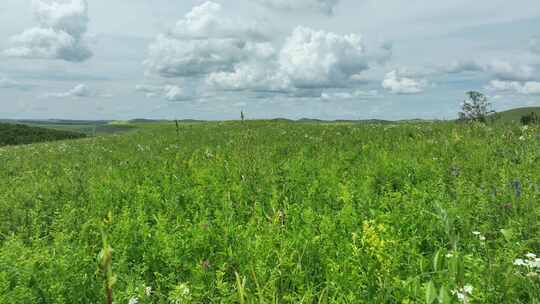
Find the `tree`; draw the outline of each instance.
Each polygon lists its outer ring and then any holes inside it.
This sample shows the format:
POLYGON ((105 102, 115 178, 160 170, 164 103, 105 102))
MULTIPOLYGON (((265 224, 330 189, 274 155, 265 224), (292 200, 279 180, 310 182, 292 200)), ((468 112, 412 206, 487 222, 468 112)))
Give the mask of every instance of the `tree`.
POLYGON ((485 122, 490 115, 496 112, 490 109, 491 105, 485 95, 479 92, 475 91, 470 91, 466 93, 466 98, 462 105, 462 112, 459 113, 460 120, 470 121, 485 122))
POLYGON ((538 116, 535 112, 531 112, 530 114, 522 116, 521 118, 521 122, 523 125, 540 124, 540 116, 538 116))

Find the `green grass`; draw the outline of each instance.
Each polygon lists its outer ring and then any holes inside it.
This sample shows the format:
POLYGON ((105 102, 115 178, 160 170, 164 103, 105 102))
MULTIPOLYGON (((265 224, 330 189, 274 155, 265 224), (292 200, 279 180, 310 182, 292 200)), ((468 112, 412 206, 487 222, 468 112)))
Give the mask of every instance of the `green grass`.
POLYGON ((519 108, 506 111, 505 111, 498 113, 499 120, 504 123, 515 122, 519 123, 521 118, 522 117, 529 114, 534 113, 536 113, 539 117, 540 115, 540 107, 526 107, 524 108, 519 108))
POLYGON ((178 135, 173 123, 140 126, 139 131, 70 141, 0 148, 0 303, 104 303, 107 288, 112 287, 114 303, 125 303, 137 297, 139 303, 459 303, 452 291, 471 285, 474 289, 467 299, 469 303, 540 303, 540 281, 534 269, 513 264, 529 252, 540 254, 540 128, 523 129, 518 125, 491 126, 441 123, 372 125, 356 124, 301 124, 264 121, 182 124, 178 135))

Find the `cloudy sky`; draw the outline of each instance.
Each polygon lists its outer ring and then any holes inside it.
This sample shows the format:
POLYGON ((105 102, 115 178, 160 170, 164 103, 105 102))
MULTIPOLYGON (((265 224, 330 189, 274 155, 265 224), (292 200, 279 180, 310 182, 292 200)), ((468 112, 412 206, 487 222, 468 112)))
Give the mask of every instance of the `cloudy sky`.
POLYGON ((242 109, 251 118, 285 117, 289 118, 356 119, 455 118, 466 90, 478 90, 487 94, 497 110, 523 106, 540 106, 540 1, 536 0, 410 0, 182 0, 1 0, 0 5, 0 118, 126 119, 138 117, 159 118, 236 119, 242 109))

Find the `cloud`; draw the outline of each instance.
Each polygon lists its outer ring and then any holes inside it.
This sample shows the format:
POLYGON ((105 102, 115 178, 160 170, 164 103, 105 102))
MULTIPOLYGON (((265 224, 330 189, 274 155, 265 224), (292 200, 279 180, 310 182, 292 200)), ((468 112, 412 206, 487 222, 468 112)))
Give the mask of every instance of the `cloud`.
POLYGON ((382 83, 383 88, 391 93, 396 94, 415 94, 422 93, 427 85, 427 81, 422 79, 423 80, 419 80, 412 78, 410 78, 400 75, 398 71, 394 70, 386 74, 385 78, 382 83))
POLYGON ((443 71, 450 74, 456 74, 466 72, 479 72, 484 70, 484 67, 480 64, 474 61, 470 60, 466 61, 456 61, 449 64, 443 67, 442 68, 443 71))
MULTIPOLYGON (((176 23, 175 27, 168 32, 158 35, 150 45, 148 57, 144 62, 148 74, 168 78, 198 79, 211 88, 226 91, 243 91, 285 93, 295 96, 314 89, 319 89, 318 97, 322 88, 346 87, 355 81, 354 75, 358 76, 368 68, 368 61, 386 61, 392 53, 392 44, 384 44, 380 52, 371 56, 366 54, 361 36, 355 34, 341 35, 300 26, 294 29, 281 45, 271 39, 266 25, 254 22, 234 20, 225 16, 223 6, 213 2, 207 2, 194 8, 176 23)), ((145 92, 148 96, 164 95, 161 88, 145 92)))
POLYGON ((78 84, 73 88, 66 92, 54 93, 49 93, 44 96, 49 97, 65 98, 69 97, 80 98, 84 98, 89 97, 95 95, 89 88, 87 85, 83 84, 78 84))
POLYGON ((259 3, 269 8, 287 11, 290 10, 307 10, 316 11, 327 15, 331 15, 338 4, 340 0, 293 0, 295 1, 287 0, 255 0, 259 3))
POLYGON ((523 81, 532 80, 534 76, 534 68, 528 65, 517 65, 501 60, 494 60, 488 63, 482 63, 472 60, 467 61, 456 61, 442 68, 443 71, 450 74, 455 74, 467 72, 485 72, 498 79, 508 81, 523 81))
POLYGON ((489 72, 493 74, 497 78, 502 80, 513 81, 521 81, 532 80, 534 76, 534 70, 531 66, 525 65, 513 65, 507 62, 497 60, 499 61, 494 61, 485 66, 484 70, 489 72))
POLYGON ((257 56, 266 49, 265 34, 255 22, 251 24, 237 22, 223 15, 222 5, 212 2, 207 2, 199 6, 194 7, 184 18, 177 22, 173 30, 168 33, 158 35, 155 41, 149 46, 149 55, 144 64, 149 72, 164 77, 191 77, 204 76, 213 72, 232 71, 235 64, 253 56, 257 56))
POLYGON ((290 91, 300 89, 307 89, 346 86, 350 81, 352 76, 360 73, 368 68, 367 61, 362 42, 360 37, 354 34, 341 36, 333 33, 318 31, 304 27, 297 27, 287 39, 282 49, 277 54, 270 45, 263 49, 259 43, 259 51, 251 53, 251 57, 247 58, 234 66, 233 71, 223 71, 210 74, 207 81, 210 85, 223 89, 238 90, 273 91, 290 91))
POLYGON ((486 87, 487 90, 494 92, 499 92, 514 93, 524 95, 540 95, 540 82, 532 81, 523 82, 513 81, 496 80, 492 80, 486 87))
POLYGON ((376 62, 380 64, 384 64, 391 60, 393 56, 394 50, 394 43, 390 41, 386 41, 381 45, 379 49, 377 49, 373 55, 372 55, 376 61, 376 62))
POLYGON ((381 98, 384 96, 382 95, 381 95, 379 91, 375 90, 364 91, 360 90, 357 90, 353 93, 355 97, 356 97, 364 99, 372 99, 381 98))
POLYGON ((163 86, 145 85, 136 85, 135 88, 135 90, 139 92, 146 93, 146 97, 149 98, 154 97, 161 93, 163 90, 163 86))
POLYGON ((534 53, 540 54, 540 36, 538 36, 530 39, 529 44, 529 49, 534 53))
POLYGON ((225 90, 242 90, 263 91, 282 92, 291 90, 291 81, 288 76, 279 70, 275 65, 253 62, 245 62, 236 65, 233 72, 219 72, 210 74, 207 79, 207 83, 213 87, 225 90))
POLYGON ((37 27, 31 28, 18 35, 14 36, 10 39, 11 48, 4 50, 3 54, 8 56, 15 57, 38 59, 58 59, 73 62, 81 62, 91 57, 92 53, 88 46, 85 36, 89 20, 88 17, 88 6, 86 0, 34 0, 33 5, 34 16, 38 24, 37 27))
POLYGON ((186 101, 193 100, 194 98, 193 94, 189 94, 181 87, 177 85, 137 85, 134 90, 145 93, 147 98, 158 97, 162 97, 170 101, 186 101))
POLYGON ((0 88, 12 88, 19 87, 21 84, 18 82, 10 79, 4 76, 0 76, 0 88))
POLYGON ((169 86, 165 86, 164 91, 165 89, 165 96, 167 100, 172 101, 185 101, 190 100, 193 98, 192 97, 185 93, 183 89, 181 87, 172 85, 167 85, 169 86))
POLYGON ((320 98, 325 101, 342 100, 353 100, 351 99, 360 100, 364 100, 380 98, 382 97, 378 91, 376 90, 364 91, 360 90, 356 90, 352 92, 322 92, 320 98))
POLYGON ((23 91, 28 91, 33 88, 33 85, 25 83, 22 83, 18 81, 9 78, 5 76, 0 75, 0 89, 15 89, 23 91))
POLYGON ((368 69, 368 65, 361 37, 355 34, 345 35, 339 35, 334 33, 322 31, 318 31, 305 27, 300 26, 293 30, 292 34, 288 37, 279 55, 279 65, 281 70, 289 76, 295 87, 300 88, 327 87, 337 87, 342 86, 349 81, 350 77, 368 69))
POLYGON ((229 18, 225 16, 223 7, 219 4, 214 2, 209 1, 197 6, 196 6, 180 20, 176 24, 170 34, 179 39, 198 39, 215 38, 224 39, 222 38, 253 40, 267 40, 268 33, 263 30, 264 26, 255 22, 240 22, 235 19, 229 18))

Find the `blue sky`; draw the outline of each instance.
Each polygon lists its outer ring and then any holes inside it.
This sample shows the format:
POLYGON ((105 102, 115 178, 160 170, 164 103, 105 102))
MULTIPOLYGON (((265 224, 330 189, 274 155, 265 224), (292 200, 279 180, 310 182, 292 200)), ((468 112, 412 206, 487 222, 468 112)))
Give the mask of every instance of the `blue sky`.
POLYGON ((0 7, 0 118, 128 119, 137 117, 160 118, 236 119, 242 109, 251 118, 285 117, 289 118, 356 119, 455 118, 466 90, 478 90, 488 95, 497 110, 523 106, 540 106, 540 2, 533 0, 505 1, 351 0, 217 0, 213 1, 131 0, 2 0, 0 7))

